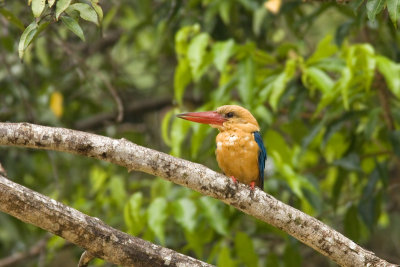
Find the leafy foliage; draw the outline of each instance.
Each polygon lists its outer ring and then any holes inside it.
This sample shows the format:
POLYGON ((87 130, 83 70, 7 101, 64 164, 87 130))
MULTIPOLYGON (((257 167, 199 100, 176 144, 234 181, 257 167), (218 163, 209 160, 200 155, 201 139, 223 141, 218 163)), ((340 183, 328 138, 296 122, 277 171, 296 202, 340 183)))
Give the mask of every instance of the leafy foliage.
MULTIPOLYGON (((175 113, 188 110, 210 110, 224 104, 237 103, 251 110, 260 123, 269 158, 267 162, 266 191, 281 200, 314 216, 390 261, 399 262, 399 240, 394 233, 399 233, 398 199, 400 142, 399 126, 400 64, 398 21, 400 10, 398 0, 359 0, 344 4, 334 2, 193 0, 187 1, 115 1, 32 0, 28 2, 0 0, 0 121, 26 121, 96 132, 117 138, 124 137, 134 142, 198 162, 218 170, 214 159, 215 131, 210 127, 175 119, 175 113), (123 119, 117 116, 122 105, 123 119), (387 237, 384 243, 379 236, 387 237)), ((280 231, 246 216, 222 203, 168 182, 139 173, 131 173, 112 165, 61 153, 2 148, 0 161, 7 170, 9 177, 26 186, 50 196, 129 233, 220 266, 278 266, 327 265, 327 260, 280 231)), ((4 214, 0 214, 0 258, 28 249, 44 235, 43 231, 28 226, 4 214)), ((76 265, 81 250, 67 246, 63 240, 54 237, 47 243, 46 266, 55 266, 63 254, 76 265)), ((39 260, 34 257, 27 265, 34 265, 39 260)))

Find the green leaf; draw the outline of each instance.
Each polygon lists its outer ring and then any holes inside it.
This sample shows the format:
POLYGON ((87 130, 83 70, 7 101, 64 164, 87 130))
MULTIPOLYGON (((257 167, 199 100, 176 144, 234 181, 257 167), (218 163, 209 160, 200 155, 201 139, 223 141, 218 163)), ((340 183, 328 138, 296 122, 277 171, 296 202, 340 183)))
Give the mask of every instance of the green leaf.
POLYGON ((210 36, 206 33, 200 33, 192 39, 188 47, 187 55, 191 69, 193 80, 198 81, 201 76, 202 76, 206 68, 205 68, 209 60, 207 56, 208 52, 207 51, 207 47, 210 40, 210 36))
POLYGON ((384 0, 368 0, 366 6, 368 19, 372 21, 374 21, 376 17, 376 15, 382 11, 384 7, 386 1, 384 0))
POLYGON ((360 228, 361 226, 359 221, 357 208, 353 205, 351 205, 349 209, 346 212, 344 219, 344 229, 345 235, 351 239, 352 240, 356 242, 359 240, 360 236, 360 228))
POLYGON ((44 31, 50 24, 52 22, 48 21, 46 21, 38 25, 38 31, 36 35, 38 35, 44 31))
POLYGON ((311 129, 310 130, 309 134, 304 137, 302 141, 302 149, 305 150, 315 138, 320 132, 324 127, 326 122, 326 118, 325 116, 322 120, 311 129))
POLYGON ((200 27, 199 24, 196 24, 192 26, 187 26, 182 28, 176 33, 175 38, 175 50, 179 60, 183 57, 186 57, 187 52, 189 44, 190 43, 188 43, 191 37, 196 34, 200 31, 200 27))
MULTIPOLYGON (((352 73, 356 73, 360 71, 358 70, 362 70, 362 75, 359 75, 359 79, 362 80, 362 84, 368 92, 369 91, 375 74, 376 64, 376 60, 374 48, 369 44, 363 44, 361 45, 356 45, 355 48, 354 57, 356 60, 356 65, 355 63, 352 69, 352 73)), ((355 60, 350 58, 348 61, 353 61, 355 60)))
POLYGON ((254 110, 254 115, 259 118, 265 123, 269 125, 271 125, 273 122, 273 117, 271 111, 267 109, 264 105, 258 105, 254 110))
POLYGON ((93 167, 90 172, 89 178, 90 178, 91 185, 92 185, 90 190, 92 194, 96 194, 97 193, 103 188, 106 181, 108 177, 107 173, 101 168, 97 167, 93 167))
POLYGON ((191 145, 190 150, 191 148, 191 154, 192 158, 196 158, 198 155, 199 150, 203 145, 204 147, 204 140, 207 134, 210 133, 211 128, 207 125, 203 124, 195 124, 192 126, 193 130, 193 134, 191 140, 191 145))
POLYGON ((365 0, 353 0, 355 1, 351 1, 349 4, 350 8, 352 8, 355 14, 356 12, 357 14, 357 11, 361 5, 365 0))
POLYGON ((392 22, 393 23, 395 28, 397 28, 397 24, 400 16, 400 0, 386 0, 387 8, 388 12, 392 22))
POLYGON ((120 205, 126 202, 127 198, 126 191, 126 187, 124 183, 123 177, 119 176, 113 176, 109 182, 108 185, 111 195, 111 197, 114 201, 116 203, 119 205, 120 205))
POLYGON ((283 255, 285 266, 290 267, 298 267, 302 266, 302 258, 299 252, 299 251, 298 247, 294 244, 292 244, 288 243, 285 248, 284 255, 283 255))
POLYGON ((197 208, 194 202, 191 200, 187 198, 182 198, 173 204, 174 210, 174 217, 175 219, 186 231, 193 232, 196 226, 196 224, 197 220, 195 215, 196 215, 197 208))
POLYGON ((158 177, 151 185, 151 198, 154 199, 158 197, 167 197, 171 192, 172 183, 164 179, 158 177))
POLYGON ((98 3, 98 0, 91 0, 91 3, 93 8, 97 14, 98 18, 98 21, 101 23, 103 19, 103 11, 101 7, 98 3))
POLYGON ((85 41, 85 39, 84 34, 82 29, 78 23, 77 21, 76 21, 72 18, 68 16, 62 16, 61 19, 65 26, 74 33, 83 41, 85 41))
POLYGON ((380 73, 382 73, 386 81, 388 87, 392 92, 395 95, 399 98, 400 98, 400 64, 397 64, 394 62, 385 57, 381 56, 376 56, 377 68, 378 69, 380 73))
POLYGON ((347 110, 349 110, 349 103, 348 98, 351 81, 352 75, 351 71, 348 67, 344 67, 342 70, 340 79, 336 82, 337 90, 341 91, 343 102, 344 108, 347 110))
POLYGON ((334 87, 332 90, 325 93, 322 98, 318 104, 318 106, 313 116, 314 116, 314 118, 326 107, 339 97, 340 90, 339 92, 339 87, 334 87))
POLYGON ((253 27, 252 28, 255 35, 258 36, 260 35, 263 24, 268 13, 266 8, 263 5, 253 12, 253 24, 252 22, 253 27))
POLYGON ((389 139, 391 142, 393 149, 394 153, 399 157, 400 157, 400 132, 398 129, 397 131, 393 131, 389 133, 389 139))
POLYGON ((277 255, 271 252, 269 252, 266 258, 266 260, 265 267, 276 267, 280 266, 280 261, 277 255))
POLYGON ((213 60, 215 65, 217 69, 221 72, 223 71, 229 58, 230 58, 234 51, 235 43, 232 38, 228 40, 223 42, 218 42, 214 44, 213 49, 213 60))
POLYGON ((254 246, 252 241, 246 233, 241 232, 237 232, 235 238, 235 246, 236 254, 244 264, 245 266, 252 267, 252 266, 257 267, 258 265, 258 257, 254 250, 254 246))
POLYGON ((253 58, 256 63, 261 64, 271 64, 276 63, 276 61, 275 57, 271 55, 265 51, 258 49, 256 49, 253 54, 253 58))
POLYGON ((36 21, 33 21, 24 31, 21 36, 19 43, 18 50, 20 59, 22 59, 25 51, 26 49, 32 41, 36 34, 38 29, 38 25, 37 25, 36 21))
POLYGON ((361 218, 370 230, 372 230, 374 226, 374 222, 376 221, 377 217, 377 215, 375 211, 376 200, 374 196, 369 197, 371 198, 361 200, 359 203, 358 210, 359 213, 361 218))
POLYGON ((280 98, 286 88, 286 86, 290 79, 292 79, 295 73, 296 67, 296 61, 293 59, 291 59, 286 62, 286 65, 284 71, 280 74, 277 77, 273 82, 272 85, 272 91, 270 97, 269 102, 274 110, 276 111, 278 104, 280 98))
POLYGON ((176 112, 175 111, 174 109, 170 109, 165 115, 162 121, 161 130, 162 134, 162 138, 164 141, 166 145, 171 146, 171 140, 169 134, 169 126, 172 115, 176 112))
MULTIPOLYGON (((349 36, 350 32, 354 27, 356 22, 353 20, 347 20, 339 26, 336 30, 335 38, 335 42, 338 46, 342 46, 344 40, 349 36)), ((353 0, 352 2, 354 2, 353 0)))
POLYGON ((143 195, 141 192, 137 192, 130 197, 124 208, 124 218, 126 225, 127 223, 128 230, 130 234, 135 235, 139 234, 140 232, 143 228, 145 224, 144 217, 141 213, 141 208, 143 200, 143 195))
POLYGON ((219 14, 223 21, 226 25, 229 25, 230 21, 230 12, 232 4, 232 2, 230 1, 220 1, 219 8, 219 14))
POLYGON ((12 13, 8 10, 3 8, 0 8, 0 14, 1 14, 10 22, 19 28, 19 29, 24 30, 25 28, 23 23, 12 13))
POLYGON ((181 145, 185 138, 187 133, 190 128, 191 123, 187 121, 177 118, 175 118, 172 123, 170 136, 174 138, 171 138, 171 145, 172 149, 171 151, 171 155, 178 157, 181 155, 181 145))
POLYGON ((221 203, 215 200, 208 197, 201 197, 199 202, 201 206, 204 211, 204 215, 206 216, 208 220, 207 221, 215 231, 222 235, 226 235, 228 232, 227 228, 228 226, 228 221, 227 217, 223 215, 221 211, 222 207, 221 208, 221 203))
MULTIPOLYGON (((198 225, 198 226, 194 232, 185 231, 185 237, 187 241, 187 249, 191 249, 194 251, 198 258, 203 258, 204 256, 203 254, 204 248, 208 247, 205 245, 210 243, 214 236, 214 232, 209 226, 204 223, 203 223, 198 225)), ((214 246, 214 250, 216 247, 218 246, 214 246)))
POLYGON ((366 116, 367 120, 366 124, 365 125, 364 131, 363 131, 366 138, 369 140, 373 137, 372 136, 377 129, 379 129, 378 125, 381 123, 380 117, 381 115, 381 109, 380 107, 376 107, 376 108, 371 109, 368 115, 366 116))
POLYGON ((347 170, 352 171, 359 171, 361 170, 360 163, 360 159, 358 155, 354 153, 351 153, 345 157, 338 160, 335 160, 333 163, 334 165, 339 166, 347 170))
POLYGON ((318 68, 314 67, 308 67, 310 68, 306 68, 303 72, 302 78, 303 84, 311 90, 318 89, 324 93, 325 93, 331 90, 334 84, 332 80, 325 72, 318 68))
POLYGON ((63 12, 67 9, 71 2, 71 0, 58 0, 56 4, 56 20, 58 20, 62 12, 63 12))
POLYGON ((49 6, 50 9, 54 4, 55 4, 56 0, 47 0, 47 2, 49 6))
POLYGON ((336 133, 341 130, 344 125, 350 120, 358 118, 357 114, 353 112, 347 112, 345 113, 344 113, 340 116, 334 119, 329 121, 326 126, 326 130, 324 134, 322 145, 324 147, 328 142, 331 137, 336 133))
POLYGON ((338 50, 337 46, 333 43, 333 39, 332 35, 327 35, 325 38, 320 41, 315 51, 311 57, 306 61, 306 64, 311 64, 315 63, 320 60, 323 59, 327 58, 335 54, 338 50))
POLYGON ((87 21, 95 23, 97 25, 99 25, 99 23, 96 11, 89 5, 84 3, 76 3, 71 5, 70 5, 66 11, 69 13, 69 12, 74 11, 74 10, 79 12, 81 18, 87 21))
POLYGON ((45 7, 46 1, 47 0, 32 0, 32 11, 34 15, 35 18, 39 17, 42 13, 45 7))
POLYGON ((268 153, 275 151, 280 154, 279 155, 281 160, 285 163, 291 163, 292 155, 292 153, 290 147, 287 143, 287 142, 282 135, 277 131, 271 129, 273 128, 270 128, 265 134, 263 139, 268 141, 268 153))
POLYGON ((147 211, 148 225, 149 227, 152 231, 159 239, 161 244, 164 245, 165 243, 165 222, 167 218, 167 200, 164 198, 159 197, 154 200, 149 206, 147 211))
POLYGON ((220 251, 218 257, 217 267, 233 267, 237 266, 235 262, 232 258, 230 254, 230 250, 228 247, 224 246, 223 246, 220 251))
POLYGON ((185 57, 184 59, 180 60, 179 61, 177 68, 175 69, 174 80, 174 91, 175 99, 181 107, 183 104, 183 98, 186 86, 191 82, 192 78, 189 62, 185 57))
POLYGON ((250 107, 252 103, 253 95, 255 84, 255 65, 253 59, 250 57, 248 57, 238 65, 238 92, 241 99, 245 104, 246 106, 250 107))

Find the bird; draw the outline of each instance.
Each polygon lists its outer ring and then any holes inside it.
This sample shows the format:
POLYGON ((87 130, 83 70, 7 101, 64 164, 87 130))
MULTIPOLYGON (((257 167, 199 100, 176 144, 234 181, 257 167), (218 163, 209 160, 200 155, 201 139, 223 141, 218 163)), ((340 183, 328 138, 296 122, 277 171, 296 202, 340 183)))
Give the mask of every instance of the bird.
POLYGON ((209 124, 211 127, 219 129, 219 133, 216 137, 216 148, 215 152, 218 165, 225 175, 230 176, 235 184, 237 181, 249 185, 253 191, 255 186, 264 189, 264 174, 265 162, 267 158, 267 154, 260 131, 259 124, 252 114, 246 109, 237 105, 225 105, 218 108, 214 111, 192 112, 177 114, 176 117, 198 123, 209 124))

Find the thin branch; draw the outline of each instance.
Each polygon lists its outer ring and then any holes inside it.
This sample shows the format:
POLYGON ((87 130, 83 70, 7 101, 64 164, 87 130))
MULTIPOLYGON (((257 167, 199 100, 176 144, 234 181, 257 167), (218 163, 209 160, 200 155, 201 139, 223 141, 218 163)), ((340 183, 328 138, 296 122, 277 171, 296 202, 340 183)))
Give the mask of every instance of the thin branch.
POLYGON ((374 253, 364 249, 343 235, 316 219, 280 201, 258 189, 252 190, 244 184, 235 184, 229 178, 202 165, 178 158, 150 149, 137 145, 124 139, 118 140, 93 134, 61 128, 48 127, 24 123, 0 123, 0 145, 6 145, 55 150, 78 154, 107 161, 125 167, 129 170, 142 171, 190 188, 208 196, 216 198, 250 215, 274 226, 286 232, 342 266, 397 266, 377 257, 374 253))
POLYGON ((89 262, 95 258, 96 257, 89 252, 88 251, 84 251, 81 256, 78 264, 78 267, 84 267, 88 266, 89 262))
MULTIPOLYGON (((134 117, 135 118, 142 116, 147 113, 156 110, 160 110, 166 107, 173 105, 173 101, 170 96, 165 98, 151 99, 136 101, 125 104, 124 114, 124 118, 134 117)), ((112 112, 105 112, 96 114, 90 117, 79 120, 74 124, 74 127, 80 130, 92 130, 96 128, 101 127, 114 120, 118 113, 114 111, 112 112)), ((184 101, 196 105, 200 103, 199 99, 194 98, 195 97, 185 97, 184 101)))
POLYGON ((15 183, 0 175, 0 210, 13 216, 27 223, 32 224, 61 237, 83 248, 95 257, 101 258, 112 263, 125 266, 212 266, 208 264, 176 252, 170 249, 162 247, 132 236, 111 227, 105 224, 98 218, 91 217, 46 196, 40 194, 25 187, 15 183))
POLYGON ((122 122, 124 113, 124 107, 120 97, 119 96, 116 90, 110 82, 109 80, 100 75, 101 80, 103 81, 109 92, 112 96, 116 104, 117 108, 117 115, 115 121, 119 123, 122 122))
MULTIPOLYGON (((10 266, 14 266, 18 263, 29 258, 34 257, 42 253, 45 248, 47 244, 47 242, 51 235, 50 234, 46 234, 46 236, 38 241, 37 243, 28 250, 23 252, 16 253, 8 257, 0 259, 0 267, 10 266)), ((0 174, 0 177, 2 177, 2 174, 0 174)))
MULTIPOLYGON (((132 114, 137 115, 138 113, 143 114, 148 112, 154 110, 162 109, 164 107, 172 104, 172 100, 168 96, 168 98, 155 99, 143 100, 139 102, 135 102, 128 104, 124 111, 124 117, 132 117, 132 114)), ((117 112, 113 111, 114 112, 108 112, 100 113, 84 119, 80 120, 75 123, 75 127, 81 130, 85 130, 92 129, 102 126, 113 120, 117 116, 117 112)))
POLYGON ((4 169, 0 161, 0 175, 2 175, 6 176, 7 174, 6 170, 4 169))

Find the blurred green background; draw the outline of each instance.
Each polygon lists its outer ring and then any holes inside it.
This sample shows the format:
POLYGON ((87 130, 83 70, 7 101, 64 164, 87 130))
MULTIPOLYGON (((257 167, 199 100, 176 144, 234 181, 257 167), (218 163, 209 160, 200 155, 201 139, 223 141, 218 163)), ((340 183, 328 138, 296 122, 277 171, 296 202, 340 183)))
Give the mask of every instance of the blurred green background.
MULTIPOLYGON (((25 122, 76 129, 129 140, 138 144, 206 165, 219 172, 214 155, 216 129, 176 119, 174 115, 182 111, 211 110, 223 104, 239 104, 249 109, 259 121, 268 156, 265 192, 317 218, 388 261, 400 264, 400 67, 399 0, 314 1, 253 0, 95 1, 48 0, 27 2, 0 0, 0 121, 25 122)), ((64 153, 7 147, 1 147, 0 161, 12 180, 55 199, 128 233, 219 266, 336 266, 333 262, 279 230, 246 215, 220 202, 158 178, 138 172, 129 173, 123 168, 100 161, 64 153)), ((0 261, 18 253, 27 251, 47 237, 46 232, 2 213, 0 217, 0 261)), ((42 252, 7 266, 75 266, 83 250, 53 236, 49 238, 42 252)), ((92 266, 111 266, 100 260, 94 260, 92 266)))

